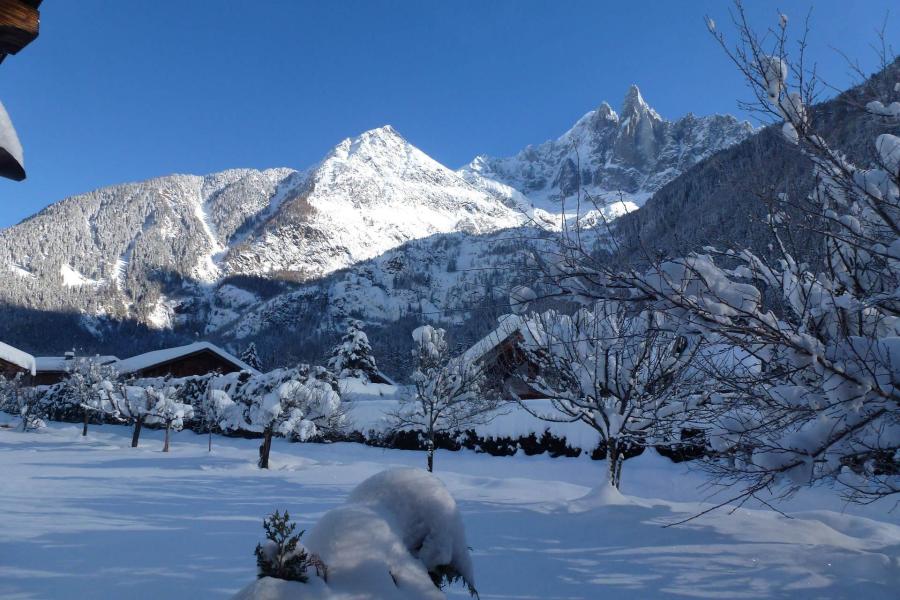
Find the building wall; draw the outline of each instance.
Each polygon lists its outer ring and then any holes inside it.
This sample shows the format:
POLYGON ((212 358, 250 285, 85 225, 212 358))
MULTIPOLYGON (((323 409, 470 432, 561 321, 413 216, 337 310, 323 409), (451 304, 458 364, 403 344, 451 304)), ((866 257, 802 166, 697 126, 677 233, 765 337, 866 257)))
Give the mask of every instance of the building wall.
POLYGON ((240 370, 237 366, 208 350, 204 350, 169 362, 151 366, 135 373, 136 376, 149 378, 170 376, 176 378, 207 374, 217 370, 222 374, 234 372, 240 370))
POLYGON ((57 371, 38 371, 34 377, 33 380, 34 385, 38 386, 45 385, 52 385, 58 383, 67 377, 69 373, 57 371))
POLYGON ((29 377, 30 375, 28 371, 17 365, 4 360, 0 358, 0 375, 7 379, 13 379, 18 373, 22 373, 29 377))

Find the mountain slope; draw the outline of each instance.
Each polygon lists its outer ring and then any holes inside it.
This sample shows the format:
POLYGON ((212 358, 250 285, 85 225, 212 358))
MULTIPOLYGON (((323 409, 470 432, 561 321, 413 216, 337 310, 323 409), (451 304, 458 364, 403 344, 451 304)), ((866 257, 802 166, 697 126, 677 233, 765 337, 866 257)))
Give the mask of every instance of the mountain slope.
MULTIPOLYGON (((724 247, 748 246, 764 255, 769 254, 770 232, 765 220, 767 207, 759 198, 776 193, 785 193, 790 198, 801 198, 811 192, 813 184, 812 165, 795 146, 783 140, 780 125, 776 124, 747 139, 708 158, 658 190, 642 209, 619 219, 615 225, 620 248, 612 260, 618 261, 641 259, 646 251, 665 256, 680 256, 708 245, 724 247)), ((812 108, 812 123, 832 146, 845 153, 858 165, 871 165, 875 163, 874 139, 881 133, 900 135, 900 125, 895 121, 871 114, 864 107, 871 100, 892 100, 896 98, 894 87, 900 76, 900 59, 862 84, 812 108)), ((797 255, 807 257, 815 243, 799 229, 793 233, 797 255)))
POLYGON ((435 161, 407 142, 389 125, 340 142, 261 226, 226 254, 223 265, 228 273, 259 274, 290 271, 302 278, 319 277, 359 261, 375 257, 408 241, 434 234, 458 231, 482 233, 522 223, 521 216, 486 193, 475 188, 454 172, 435 161))
POLYGON ((451 328, 451 336, 461 345, 481 337, 508 308, 509 289, 527 279, 519 238, 547 236, 547 231, 522 229, 535 215, 552 227, 558 225, 559 198, 583 177, 592 193, 612 194, 621 189, 635 203, 707 155, 750 134, 750 127, 729 117, 686 117, 672 124, 658 116, 633 87, 619 116, 607 104, 583 117, 566 135, 508 159, 480 158, 458 172, 448 169, 407 142, 388 125, 342 141, 311 169, 233 170, 207 176, 176 175, 106 188, 65 200, 0 233, 0 270, 6 270, 8 284, 0 288, 0 304, 8 318, 0 323, 0 338, 33 351, 56 352, 71 347, 126 355, 150 346, 189 341, 200 335, 228 344, 234 350, 254 339, 270 365, 315 359, 341 330, 346 317, 362 318, 374 334, 375 352, 393 374, 400 374, 408 354, 409 330, 426 320, 451 328), (582 172, 571 175, 575 157, 581 157, 582 172))

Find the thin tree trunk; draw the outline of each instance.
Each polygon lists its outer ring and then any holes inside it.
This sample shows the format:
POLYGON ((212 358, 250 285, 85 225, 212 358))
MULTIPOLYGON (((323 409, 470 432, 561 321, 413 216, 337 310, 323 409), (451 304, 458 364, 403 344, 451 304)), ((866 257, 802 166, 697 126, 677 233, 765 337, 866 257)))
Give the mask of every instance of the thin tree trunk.
POLYGON ((261 469, 269 469, 269 457, 273 433, 272 426, 266 428, 263 441, 259 451, 260 455, 258 464, 261 469))
POLYGON ((138 416, 135 422, 132 439, 131 448, 137 448, 139 443, 139 439, 142 427, 143 421, 143 416, 138 416))
POLYGON ((607 441, 608 478, 611 486, 618 489, 620 485, 622 464, 623 460, 621 450, 616 440, 612 439, 607 441))
POLYGON ((208 452, 211 452, 212 446, 212 432, 210 427, 208 430, 208 452))
POLYGON ((427 443, 427 468, 428 472, 433 472, 434 460, 435 448, 435 444, 433 439, 429 439, 427 443))
POLYGON ((85 406, 85 408, 83 408, 83 425, 82 436, 87 436, 88 426, 88 410, 85 406))
POLYGON ((170 427, 170 423, 168 421, 166 424, 165 434, 165 438, 164 443, 163 452, 169 452, 170 427))

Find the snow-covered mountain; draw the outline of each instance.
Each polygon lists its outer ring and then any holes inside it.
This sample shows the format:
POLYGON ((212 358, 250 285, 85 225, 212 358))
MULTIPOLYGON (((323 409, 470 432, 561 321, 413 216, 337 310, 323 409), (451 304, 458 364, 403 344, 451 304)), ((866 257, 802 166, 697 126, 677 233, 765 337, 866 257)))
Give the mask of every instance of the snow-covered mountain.
POLYGON ((133 184, 113 186, 62 201, 15 226, 0 232, 0 264, 5 266, 11 282, 0 293, 12 305, 136 319, 156 327, 168 327, 191 312, 184 299, 195 299, 229 276, 250 276, 296 281, 320 277, 381 254, 408 241, 440 233, 463 232, 478 234, 520 224, 521 215, 408 143, 389 125, 340 142, 319 164, 304 173, 286 169, 228 171, 204 177, 175 175, 133 184))
POLYGON ((578 184, 572 170, 579 155, 582 180, 592 192, 623 189, 635 203, 699 159, 750 134, 751 128, 729 117, 685 117, 673 123, 661 119, 632 88, 620 116, 605 104, 585 116, 560 138, 506 159, 479 158, 456 172, 436 162, 387 126, 344 140, 310 169, 232 170, 206 176, 175 175, 105 188, 61 201, 0 234, 0 270, 7 272, 6 285, 0 287, 0 302, 18 315, 0 330, 0 336, 33 350, 36 337, 52 352, 76 343, 92 346, 59 324, 74 319, 90 340, 105 336, 104 351, 112 337, 123 337, 114 324, 133 323, 148 336, 208 336, 241 344, 254 337, 290 332, 306 340, 333 334, 348 315, 382 326, 405 321, 437 320, 462 327, 482 322, 480 333, 491 326, 491 315, 503 312, 508 289, 525 276, 509 228, 523 227, 534 214, 527 205, 541 203, 548 213, 559 213, 559 198, 578 184), (33 332, 52 320, 56 336, 33 332))
POLYGON ((699 117, 689 114, 675 121, 665 120, 644 100, 637 86, 632 85, 625 96, 618 114, 606 101, 579 119, 574 126, 557 139, 547 141, 537 146, 529 146, 514 156, 502 158, 479 156, 459 171, 469 180, 487 190, 496 189, 496 182, 500 182, 524 194, 532 206, 554 213, 558 213, 564 200, 573 196, 580 189, 605 201, 613 214, 639 207, 653 193, 698 162, 727 147, 741 141, 753 133, 753 127, 730 116, 716 115, 699 117))
POLYGON ((343 141, 335 147, 322 162, 311 170, 301 184, 291 189, 270 208, 270 215, 228 251, 222 263, 226 273, 261 274, 284 271, 302 274, 304 278, 317 277, 379 255, 408 241, 434 234, 460 231, 478 234, 518 225, 522 215, 499 202, 491 195, 475 188, 460 175, 437 162, 407 142, 389 125, 343 141))

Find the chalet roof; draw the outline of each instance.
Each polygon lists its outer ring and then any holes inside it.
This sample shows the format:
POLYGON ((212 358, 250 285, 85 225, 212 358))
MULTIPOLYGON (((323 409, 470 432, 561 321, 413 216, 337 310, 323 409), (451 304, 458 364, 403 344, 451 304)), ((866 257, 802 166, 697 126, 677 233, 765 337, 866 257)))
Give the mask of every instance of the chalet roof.
POLYGON ((36 371, 35 357, 28 353, 0 341, 0 359, 20 367, 28 372, 32 375, 35 375, 36 371))
POLYGON ((517 315, 510 314, 499 317, 499 326, 463 353, 462 357, 465 362, 470 363, 475 363, 484 357, 484 355, 502 343, 520 328, 523 320, 517 315))
POLYGON ((255 374, 260 372, 223 349, 208 342, 197 342, 188 345, 158 350, 137 355, 117 362, 116 366, 121 374, 128 374, 144 370, 148 368, 166 363, 205 351, 209 351, 217 355, 224 360, 233 364, 241 370, 248 371, 255 374))
MULTIPOLYGON (((37 372, 64 372, 74 359, 63 356, 39 356, 34 358, 37 372)), ((118 357, 109 355, 107 356, 98 356, 89 357, 78 357, 81 358, 88 358, 97 362, 102 365, 106 365, 119 362, 118 357)))

